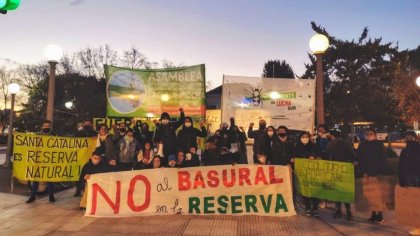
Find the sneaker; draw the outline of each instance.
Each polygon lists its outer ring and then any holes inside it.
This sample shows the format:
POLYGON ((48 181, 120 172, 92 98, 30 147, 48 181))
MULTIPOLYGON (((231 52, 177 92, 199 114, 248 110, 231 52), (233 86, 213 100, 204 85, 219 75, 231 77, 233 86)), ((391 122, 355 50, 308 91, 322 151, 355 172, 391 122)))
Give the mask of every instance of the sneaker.
POLYGON ((341 218, 342 217, 342 213, 340 209, 339 211, 338 208, 334 214, 333 213, 333 218, 336 219, 341 218))
POLYGON ((49 198, 49 202, 54 203, 56 201, 54 195, 50 195, 49 198))
POLYGON ((384 223, 384 219, 382 215, 378 215, 376 219, 375 218, 375 223, 382 224, 384 223))
POLYGON ((313 210, 312 212, 312 216, 317 217, 319 217, 319 213, 318 210, 313 210))
POLYGON ((353 219, 352 213, 351 212, 347 212, 346 216, 346 220, 348 221, 352 221, 353 219))
POLYGON ((376 214, 372 214, 370 218, 367 220, 372 223, 376 222, 377 216, 376 214))
POLYGON ((32 196, 25 202, 27 203, 31 203, 35 201, 36 199, 36 197, 32 196))
POLYGON ((312 216, 312 212, 309 210, 305 210, 305 215, 308 216, 312 216))

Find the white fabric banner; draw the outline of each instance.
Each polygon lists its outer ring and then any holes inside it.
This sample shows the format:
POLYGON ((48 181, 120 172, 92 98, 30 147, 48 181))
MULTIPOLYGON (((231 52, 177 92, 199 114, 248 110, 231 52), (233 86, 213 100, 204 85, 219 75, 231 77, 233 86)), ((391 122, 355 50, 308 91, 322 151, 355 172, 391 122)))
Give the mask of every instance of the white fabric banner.
POLYGON ((222 108, 222 122, 229 122, 230 117, 235 117, 235 123, 240 127, 247 128, 250 123, 258 124, 259 119, 265 119, 268 125, 272 125, 277 128, 280 125, 285 125, 290 129, 312 131, 314 123, 315 80, 303 79, 289 79, 231 76, 225 75, 223 81, 222 108))
POLYGON ((293 203, 290 173, 290 168, 281 166, 243 165, 224 165, 216 166, 185 168, 165 168, 106 173, 92 175, 88 182, 88 188, 87 207, 85 216, 100 217, 121 217, 151 215, 189 214, 200 214, 213 215, 218 214, 243 215, 291 216, 296 214, 293 203))

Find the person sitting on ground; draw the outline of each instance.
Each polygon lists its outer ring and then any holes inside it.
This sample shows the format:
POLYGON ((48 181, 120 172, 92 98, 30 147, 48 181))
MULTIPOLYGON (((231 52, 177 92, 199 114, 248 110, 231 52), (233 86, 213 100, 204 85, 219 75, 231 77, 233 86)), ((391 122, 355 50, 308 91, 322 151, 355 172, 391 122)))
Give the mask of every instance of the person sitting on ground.
MULTIPOLYGON (((340 132, 335 130, 331 130, 328 136, 329 142, 326 149, 326 155, 324 159, 332 161, 344 162, 353 163, 355 160, 355 155, 351 146, 347 143, 343 139, 340 132)), ((336 219, 342 217, 342 213, 341 208, 342 202, 336 202, 336 210, 333 216, 336 219)), ((344 203, 346 210, 346 219, 349 221, 353 219, 350 206, 350 203, 344 203)))
POLYGON ((76 184, 81 189, 85 189, 83 196, 80 203, 80 207, 83 211, 86 207, 87 201, 87 193, 86 182, 90 177, 91 175, 99 173, 104 173, 109 171, 109 164, 102 159, 100 152, 96 151, 94 151, 87 164, 84 165, 81 171, 80 175, 79 180, 76 184))
POLYGON ((137 155, 140 148, 139 144, 135 138, 134 140, 134 134, 133 130, 129 128, 128 130, 127 128, 126 135, 117 143, 118 153, 118 162, 117 166, 119 171, 125 171, 132 170, 134 166, 137 162, 137 155))

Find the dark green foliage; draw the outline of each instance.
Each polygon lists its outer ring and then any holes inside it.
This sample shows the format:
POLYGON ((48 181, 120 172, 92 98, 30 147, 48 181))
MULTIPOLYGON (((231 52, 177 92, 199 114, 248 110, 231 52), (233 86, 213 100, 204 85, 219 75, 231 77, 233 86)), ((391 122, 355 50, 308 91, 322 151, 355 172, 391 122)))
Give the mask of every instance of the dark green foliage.
POLYGON ((293 70, 289 64, 284 60, 270 60, 265 63, 263 71, 262 77, 271 78, 294 78, 294 74, 293 70))

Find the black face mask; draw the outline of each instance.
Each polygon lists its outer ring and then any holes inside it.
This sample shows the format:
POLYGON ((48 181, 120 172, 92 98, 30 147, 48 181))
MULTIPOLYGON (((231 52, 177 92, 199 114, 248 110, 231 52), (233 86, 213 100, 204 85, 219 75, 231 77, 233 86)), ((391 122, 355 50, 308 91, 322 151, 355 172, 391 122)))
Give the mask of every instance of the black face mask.
POLYGON ((93 128, 89 125, 87 125, 82 128, 86 131, 92 130, 91 129, 93 128))
POLYGON ((266 126, 266 124, 259 124, 259 129, 261 130, 265 130, 266 126))
POLYGON ((51 129, 52 128, 43 128, 42 131, 44 133, 50 133, 51 129))
POLYGON ((286 137, 286 133, 279 133, 279 136, 283 138, 286 137))

